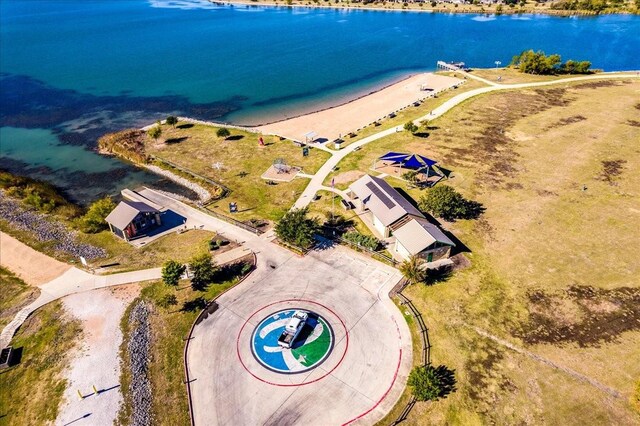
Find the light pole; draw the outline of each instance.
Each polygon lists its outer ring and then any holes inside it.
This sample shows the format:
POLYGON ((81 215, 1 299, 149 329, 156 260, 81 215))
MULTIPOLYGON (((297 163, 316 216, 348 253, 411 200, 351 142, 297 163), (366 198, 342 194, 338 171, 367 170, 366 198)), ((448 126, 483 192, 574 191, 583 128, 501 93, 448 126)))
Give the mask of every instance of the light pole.
POLYGON ((499 61, 496 61, 494 62, 496 66, 497 69, 501 64, 503 62, 499 61))

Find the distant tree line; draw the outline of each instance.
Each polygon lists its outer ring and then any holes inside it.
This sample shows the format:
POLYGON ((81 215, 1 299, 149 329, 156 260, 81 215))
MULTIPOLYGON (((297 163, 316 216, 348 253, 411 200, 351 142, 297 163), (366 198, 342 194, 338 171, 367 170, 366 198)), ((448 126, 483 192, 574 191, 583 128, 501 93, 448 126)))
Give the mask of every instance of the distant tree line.
POLYGON ((512 61, 510 65, 518 69, 524 73, 542 75, 567 74, 589 74, 593 72, 591 69, 591 62, 587 61, 580 61, 568 60, 562 64, 561 56, 557 54, 546 55, 543 51, 539 51, 527 50, 513 57, 512 61))

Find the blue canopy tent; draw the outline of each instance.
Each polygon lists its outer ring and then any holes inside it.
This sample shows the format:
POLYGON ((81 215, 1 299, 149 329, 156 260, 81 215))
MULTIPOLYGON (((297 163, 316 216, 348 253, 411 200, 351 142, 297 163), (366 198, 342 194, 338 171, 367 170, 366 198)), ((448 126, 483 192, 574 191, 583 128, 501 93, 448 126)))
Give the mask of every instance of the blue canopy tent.
POLYGON ((431 171, 442 179, 443 174, 435 170, 433 167, 438 162, 427 157, 417 154, 410 154, 394 152, 389 152, 377 159, 380 160, 393 163, 392 165, 412 170, 418 170, 425 174, 427 179, 432 175, 431 171))

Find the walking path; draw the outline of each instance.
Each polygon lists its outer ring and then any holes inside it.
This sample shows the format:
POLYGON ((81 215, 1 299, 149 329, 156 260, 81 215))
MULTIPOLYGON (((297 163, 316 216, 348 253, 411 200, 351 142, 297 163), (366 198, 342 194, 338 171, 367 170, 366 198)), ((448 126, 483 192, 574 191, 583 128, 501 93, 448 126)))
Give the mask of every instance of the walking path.
MULTIPOLYGON (((483 94, 496 91, 538 87, 573 82, 595 80, 629 78, 639 78, 636 73, 612 74, 602 73, 595 75, 568 78, 552 81, 512 84, 499 84, 490 82, 490 86, 471 90, 455 96, 436 108, 429 114, 414 120, 415 124, 419 125, 425 122, 438 118, 459 104, 473 97, 483 94)), ((297 200, 293 207, 298 209, 306 207, 313 199, 317 191, 321 189, 327 189, 322 184, 329 174, 346 156, 368 144, 397 132, 403 131, 402 125, 382 131, 351 144, 339 151, 333 151, 333 155, 329 158, 312 178, 309 184, 297 200)), ((467 76, 483 81, 480 77, 465 73, 467 76)))
MULTIPOLYGON (((19 311, 11 322, 5 326, 0 335, 0 349, 8 346, 14 334, 29 316, 37 309, 53 301, 69 295, 96 289, 160 279, 161 275, 161 268, 154 268, 108 275, 95 275, 77 268, 66 265, 62 274, 39 286, 41 291, 40 295, 36 300, 19 311)), ((268 239, 262 238, 199 211, 158 192, 145 188, 143 195, 168 207, 172 210, 188 218, 188 227, 194 226, 219 233, 240 242, 244 242, 245 247, 240 250, 236 249, 222 255, 216 260, 220 263, 227 263, 244 256, 252 250, 268 252, 273 249, 268 239)), ((11 242, 12 247, 25 253, 32 249, 16 240, 11 242)), ((37 253, 46 264, 65 265, 43 254, 37 253)), ((40 269, 40 263, 34 262, 31 268, 40 269)), ((6 241, 6 234, 2 234, 3 248, 6 241)), ((13 269, 13 264, 7 264, 8 269, 13 269)))

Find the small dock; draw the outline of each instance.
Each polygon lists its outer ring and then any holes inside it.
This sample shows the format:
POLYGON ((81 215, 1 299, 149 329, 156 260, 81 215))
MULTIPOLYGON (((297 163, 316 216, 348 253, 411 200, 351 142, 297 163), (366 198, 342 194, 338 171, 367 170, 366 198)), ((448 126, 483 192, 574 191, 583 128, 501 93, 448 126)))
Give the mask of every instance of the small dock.
POLYGON ((452 62, 438 61, 437 63, 437 67, 439 70, 452 71, 468 71, 469 69, 465 64, 464 62, 452 62))

